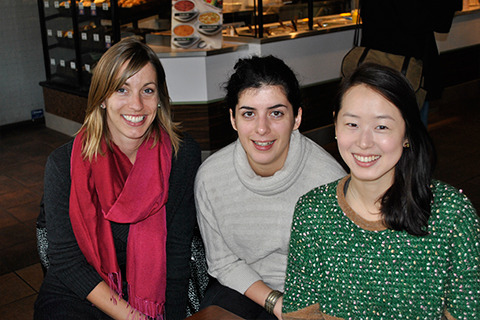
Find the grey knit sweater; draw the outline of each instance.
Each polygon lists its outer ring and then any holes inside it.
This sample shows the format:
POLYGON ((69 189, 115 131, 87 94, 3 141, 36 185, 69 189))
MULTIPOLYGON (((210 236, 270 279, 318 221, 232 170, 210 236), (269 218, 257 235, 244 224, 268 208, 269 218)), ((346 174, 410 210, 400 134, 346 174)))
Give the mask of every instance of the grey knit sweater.
POLYGON ((299 197, 313 188, 345 176, 345 172, 332 156, 319 146, 295 130, 292 134, 287 158, 283 168, 270 177, 262 177, 255 174, 249 164, 244 150, 238 140, 217 152, 206 160, 199 169, 195 183, 195 194, 197 210, 197 217, 206 248, 207 261, 210 274, 222 284, 243 294, 254 282, 261 280, 273 289, 283 290, 287 258, 291 222, 295 205, 299 197))

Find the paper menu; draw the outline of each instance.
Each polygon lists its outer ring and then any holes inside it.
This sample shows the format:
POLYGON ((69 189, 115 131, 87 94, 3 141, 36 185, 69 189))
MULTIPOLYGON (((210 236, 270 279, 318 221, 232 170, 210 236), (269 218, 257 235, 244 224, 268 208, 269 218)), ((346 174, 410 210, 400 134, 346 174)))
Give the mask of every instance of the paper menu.
POLYGON ((172 5, 171 48, 175 50, 202 49, 214 49, 222 47, 222 32, 223 16, 222 12, 223 4, 223 0, 173 0, 172 5))

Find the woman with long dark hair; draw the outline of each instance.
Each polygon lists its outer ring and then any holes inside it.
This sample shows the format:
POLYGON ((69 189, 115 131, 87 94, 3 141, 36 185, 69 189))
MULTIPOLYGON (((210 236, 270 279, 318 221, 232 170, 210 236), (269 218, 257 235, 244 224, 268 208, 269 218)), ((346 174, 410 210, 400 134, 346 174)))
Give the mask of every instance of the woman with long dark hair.
POLYGON ((468 198, 460 191, 442 182, 432 179, 435 163, 435 148, 421 119, 413 91, 405 77, 393 69, 373 64, 364 64, 343 81, 335 103, 334 122, 339 151, 351 174, 338 181, 315 188, 300 198, 296 206, 292 227, 283 310, 285 319, 369 319, 476 319, 480 317, 480 226, 477 214, 468 198))

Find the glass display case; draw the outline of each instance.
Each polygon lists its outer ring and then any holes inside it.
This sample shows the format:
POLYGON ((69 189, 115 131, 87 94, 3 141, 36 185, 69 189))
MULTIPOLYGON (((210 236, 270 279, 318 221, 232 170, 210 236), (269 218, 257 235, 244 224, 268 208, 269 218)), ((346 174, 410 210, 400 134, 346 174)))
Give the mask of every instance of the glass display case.
POLYGON ((351 24, 352 18, 350 13, 354 6, 351 0, 265 0, 224 0, 224 34, 231 36, 242 36, 258 38, 266 38, 291 34, 304 31, 315 30, 332 26, 338 26, 351 24))
POLYGON ((143 35, 151 30, 138 28, 138 22, 149 17, 160 16, 170 13, 170 1, 156 0, 97 0, 93 1, 87 0, 76 1, 70 0, 63 1, 55 0, 38 0, 45 68, 47 81, 40 83, 44 86, 69 92, 86 95, 91 79, 92 70, 103 53, 111 46, 124 37, 134 35, 143 35))

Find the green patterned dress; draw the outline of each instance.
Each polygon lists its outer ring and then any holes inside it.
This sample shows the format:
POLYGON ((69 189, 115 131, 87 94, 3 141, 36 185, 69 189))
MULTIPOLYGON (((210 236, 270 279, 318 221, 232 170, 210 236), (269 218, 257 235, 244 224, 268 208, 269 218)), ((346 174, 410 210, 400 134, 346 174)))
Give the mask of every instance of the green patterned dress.
POLYGON ((345 199, 345 183, 350 180, 348 176, 340 180, 311 190, 298 201, 293 219, 283 305, 284 320, 295 319, 429 319, 480 319, 480 226, 477 214, 471 203, 462 192, 442 182, 432 181, 432 189, 434 197, 428 229, 430 235, 419 237, 385 228, 381 222, 369 222, 357 215, 348 205, 345 199))

